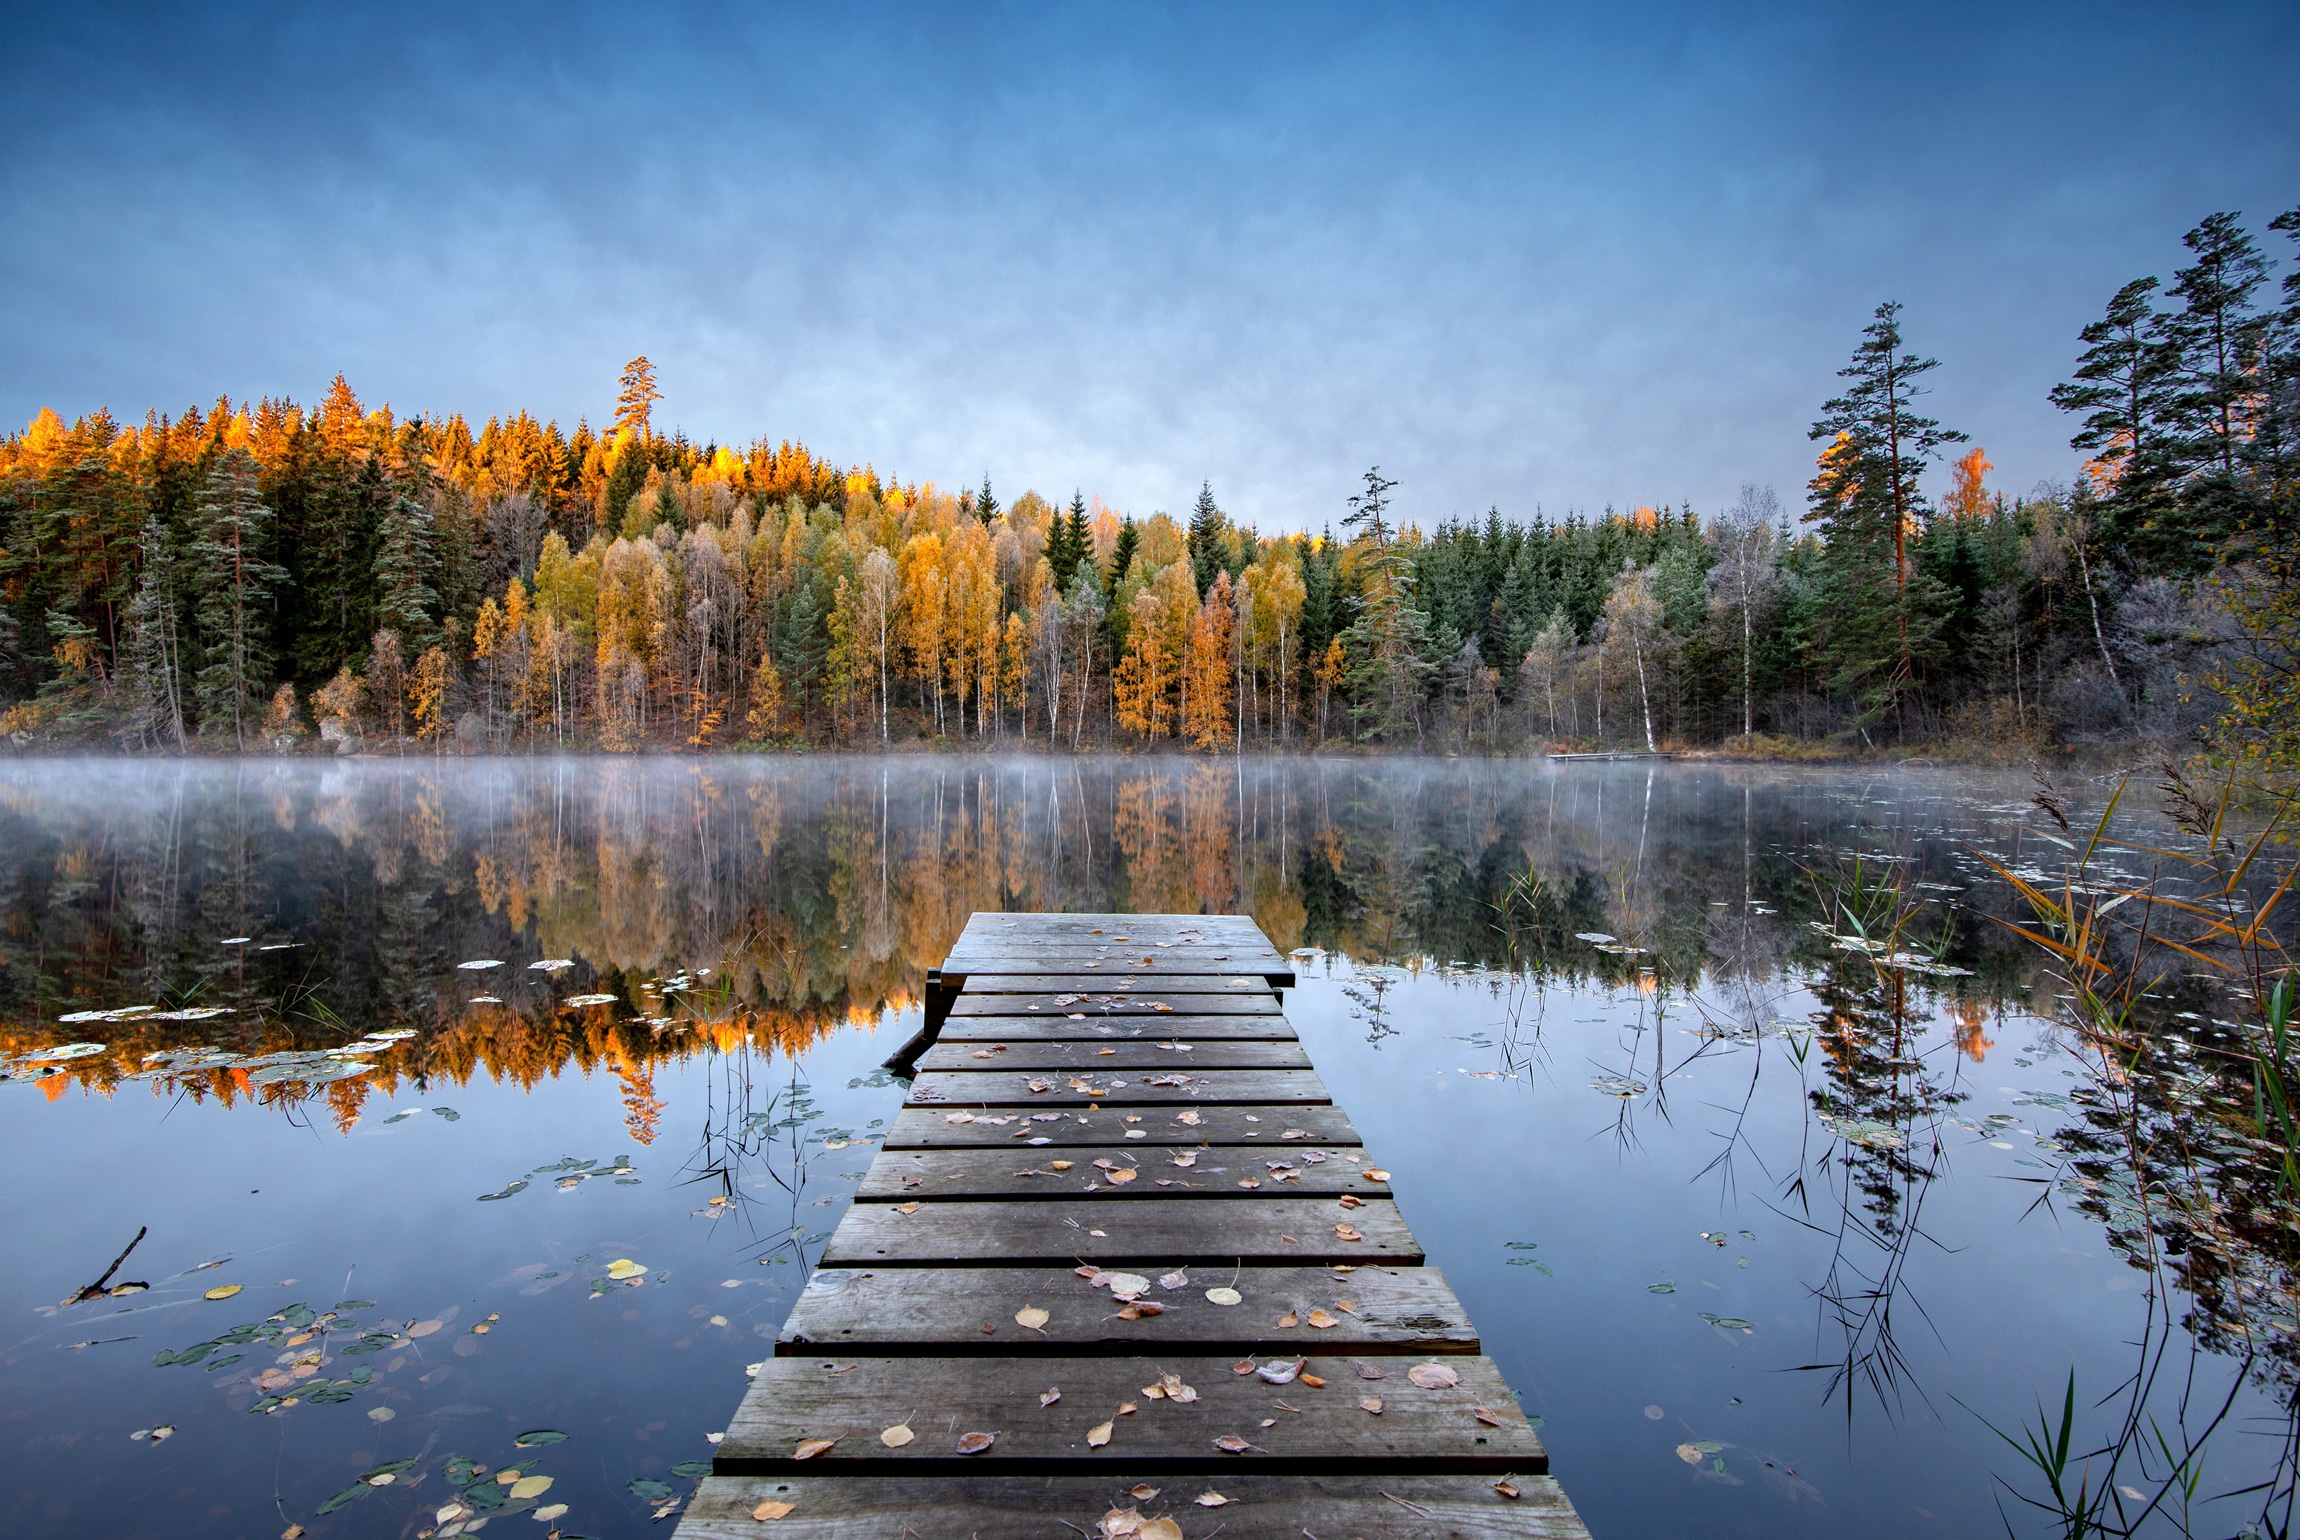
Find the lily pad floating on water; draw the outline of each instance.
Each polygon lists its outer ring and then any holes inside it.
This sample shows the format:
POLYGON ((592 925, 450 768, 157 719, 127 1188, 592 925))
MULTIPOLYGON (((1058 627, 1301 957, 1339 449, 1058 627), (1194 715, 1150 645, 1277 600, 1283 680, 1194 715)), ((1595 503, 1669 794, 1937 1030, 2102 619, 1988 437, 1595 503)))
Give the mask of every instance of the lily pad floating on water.
POLYGON ((642 1478, 628 1483, 628 1490, 635 1496, 649 1502, 660 1502, 674 1495, 674 1489, 667 1484, 657 1480, 642 1478))
POLYGON ((710 1475, 713 1469, 711 1461, 687 1461, 674 1464, 670 1469, 671 1474, 684 1478, 698 1478, 710 1475))
POLYGON ((541 1447, 566 1441, 570 1435, 559 1430, 538 1429, 520 1434, 514 1440, 515 1446, 520 1448, 541 1447))
POLYGON ((1607 1075, 1591 1081, 1592 1088, 1621 1099, 1628 1099, 1644 1093, 1648 1088, 1645 1084, 1632 1078, 1619 1075, 1607 1075))
POLYGON ((529 1184, 524 1180, 514 1180, 497 1192, 478 1196, 477 1201, 495 1201, 508 1198, 525 1189, 529 1184))
POLYGON ((1647 1292, 1658 1295, 1673 1294, 1676 1290, 1673 1282, 1662 1282, 1647 1286, 1647 1292))
POLYGON ((14 1061, 20 1064, 59 1063, 101 1054, 107 1051, 107 1044, 82 1042, 50 1047, 21 1055, 14 1061))
POLYGON ((1700 1318, 1712 1326, 1728 1330, 1739 1330, 1746 1334, 1753 1333, 1753 1323, 1742 1318, 1718 1315, 1708 1312, 1698 1312, 1700 1318))

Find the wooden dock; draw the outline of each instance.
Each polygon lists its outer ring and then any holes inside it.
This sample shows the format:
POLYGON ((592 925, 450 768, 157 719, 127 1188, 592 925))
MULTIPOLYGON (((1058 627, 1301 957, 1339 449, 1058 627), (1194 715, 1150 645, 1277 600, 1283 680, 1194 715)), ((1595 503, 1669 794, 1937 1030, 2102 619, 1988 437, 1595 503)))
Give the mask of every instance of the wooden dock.
POLYGON ((1402 1221, 1385 1172, 1330 1097, 1281 1011, 1292 967, 1246 916, 975 914, 935 981, 945 991, 903 1108, 723 1440, 677 1534, 685 1540, 773 1536, 954 1540, 998 1536, 1256 1540, 1535 1536, 1587 1540, 1536 1436, 1450 1289, 1402 1221))

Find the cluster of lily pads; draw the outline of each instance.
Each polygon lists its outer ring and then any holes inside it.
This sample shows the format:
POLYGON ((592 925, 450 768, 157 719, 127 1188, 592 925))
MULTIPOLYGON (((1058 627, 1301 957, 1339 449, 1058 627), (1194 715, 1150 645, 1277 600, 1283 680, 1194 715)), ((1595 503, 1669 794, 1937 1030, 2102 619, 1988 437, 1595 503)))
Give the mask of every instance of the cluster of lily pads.
POLYGON ((523 1178, 513 1180, 496 1192, 480 1195, 477 1201, 498 1201, 509 1198, 526 1189, 534 1178, 549 1176, 560 1191, 573 1190, 590 1178, 610 1177, 619 1185, 640 1185, 637 1173, 627 1154, 618 1154, 611 1163, 603 1164, 597 1160, 579 1160, 569 1155, 554 1164, 534 1169, 523 1178))

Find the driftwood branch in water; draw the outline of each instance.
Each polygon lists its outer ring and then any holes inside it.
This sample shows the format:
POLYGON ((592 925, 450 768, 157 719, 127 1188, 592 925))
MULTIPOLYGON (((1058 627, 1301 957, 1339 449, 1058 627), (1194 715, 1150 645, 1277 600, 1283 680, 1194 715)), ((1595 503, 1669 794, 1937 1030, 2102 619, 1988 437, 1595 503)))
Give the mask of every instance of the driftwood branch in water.
MULTIPOLYGON (((107 1296, 111 1289, 111 1279, 148 1233, 148 1226, 140 1226, 137 1235, 93 1284, 83 1287, 66 1304, 83 1302, 107 1296)), ((123 1283, 122 1288, 147 1289, 148 1283, 123 1283)))

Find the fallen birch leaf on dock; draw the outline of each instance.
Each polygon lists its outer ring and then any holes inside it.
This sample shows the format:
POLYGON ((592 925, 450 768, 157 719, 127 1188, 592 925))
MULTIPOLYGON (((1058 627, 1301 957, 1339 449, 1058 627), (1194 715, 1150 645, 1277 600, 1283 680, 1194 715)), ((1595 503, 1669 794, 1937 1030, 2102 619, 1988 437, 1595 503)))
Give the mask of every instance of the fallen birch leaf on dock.
POLYGON ((883 1445, 891 1449, 903 1447, 913 1441, 915 1435, 912 1429, 905 1423, 892 1426, 883 1430, 879 1436, 883 1445))
POLYGON ((1377 1396, 1368 1396, 1360 1399, 1359 1405, 1361 1409, 1371 1414, 1380 1415, 1383 1409, 1382 1397, 1377 1396))
POLYGON ((1281 1329, 1291 1329, 1299 1326, 1299 1318, 1291 1311, 1277 1318, 1276 1326, 1281 1329))
POLYGON ((1215 1447, 1228 1453, 1238 1454, 1254 1447, 1245 1439, 1236 1435, 1224 1435, 1212 1440, 1215 1447))
POLYGON ((1338 1318, 1321 1309, 1313 1309, 1306 1318, 1311 1327, 1319 1329, 1331 1328, 1339 1324, 1338 1318))
POLYGON ((957 1452, 962 1455, 975 1455, 988 1451, 995 1444, 996 1434, 984 1432, 968 1432, 960 1437, 956 1446, 957 1452))
POLYGON ((1107 1445, 1111 1439, 1114 1427, 1114 1421, 1105 1421, 1089 1430, 1086 1437, 1088 1446, 1098 1448, 1107 1445))
POLYGON ((1196 1505, 1211 1508, 1225 1505, 1231 1500, 1216 1491, 1208 1490, 1194 1500, 1196 1505))
POLYGON ((798 1442, 794 1451, 793 1458, 797 1460, 808 1460, 822 1454, 835 1446, 839 1439, 808 1438, 798 1442))
POLYGON ((795 1504, 769 1499, 758 1503, 752 1511, 752 1516, 755 1520, 768 1521, 782 1518, 794 1511, 795 1504))
POLYGON ((1367 1168, 1360 1172, 1361 1178, 1374 1183, 1387 1183, 1390 1179, 1390 1174, 1386 1169, 1376 1168, 1367 1168))
POLYGON ((1432 1363, 1414 1365, 1408 1372, 1408 1380, 1417 1387, 1425 1389, 1452 1388, 1458 1386, 1460 1379, 1458 1371, 1448 1366, 1432 1363))
POLYGON ((1048 1389, 1040 1395, 1039 1402, 1042 1408, 1057 1402, 1061 1399, 1061 1393, 1058 1387, 1048 1389))
POLYGON ((1233 1306, 1242 1302, 1242 1295, 1235 1288, 1226 1286, 1216 1286, 1205 1291, 1204 1297, 1211 1303, 1220 1306, 1233 1306))

